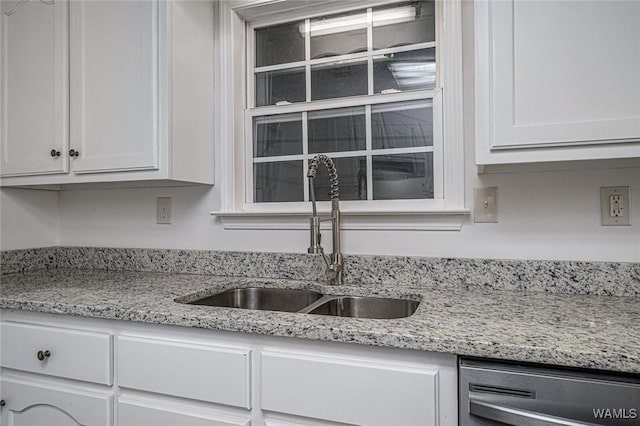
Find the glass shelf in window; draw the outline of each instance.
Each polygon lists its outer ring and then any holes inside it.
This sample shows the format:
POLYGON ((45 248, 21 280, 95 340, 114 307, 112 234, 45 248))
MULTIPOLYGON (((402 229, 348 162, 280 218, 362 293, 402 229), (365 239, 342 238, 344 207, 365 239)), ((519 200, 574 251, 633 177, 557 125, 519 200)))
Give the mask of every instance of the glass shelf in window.
POLYGON ((421 1, 387 7, 374 8, 373 13, 373 49, 381 49, 406 45, 435 41, 435 9, 434 0, 429 1, 421 1))
POLYGON ((377 155, 372 156, 373 194, 373 200, 404 199, 434 199, 433 155, 431 152, 422 153, 377 155))
POLYGON ((291 68, 281 70, 257 73, 255 79, 255 100, 256 106, 263 106, 301 102, 306 100, 305 68, 291 68))
POLYGON ((385 149, 429 146, 433 146, 433 112, 431 100, 419 100, 421 101, 398 102, 387 104, 371 105, 372 149, 385 149))
POLYGON ((316 100, 363 95, 368 94, 368 84, 367 61, 342 61, 338 63, 334 63, 315 65, 311 67, 311 99, 316 100))
POLYGON ((362 150, 366 149, 366 132, 365 107, 357 107, 353 108, 345 108, 308 112, 308 127, 309 153, 322 153, 340 151, 347 151, 362 150))

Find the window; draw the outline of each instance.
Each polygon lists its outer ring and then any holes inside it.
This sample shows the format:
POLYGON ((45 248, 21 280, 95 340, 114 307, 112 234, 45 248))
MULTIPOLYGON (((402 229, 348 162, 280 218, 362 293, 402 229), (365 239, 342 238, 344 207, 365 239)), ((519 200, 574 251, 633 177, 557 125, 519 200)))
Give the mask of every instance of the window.
MULTIPOLYGON (((442 120, 437 97, 436 25, 434 0, 428 0, 359 9, 345 13, 319 16, 282 23, 249 28, 248 69, 249 86, 247 117, 251 131, 246 135, 251 156, 247 169, 247 203, 309 202, 306 173, 309 161, 314 155, 324 153, 336 162, 340 184, 340 199, 358 201, 442 198, 441 140, 434 137, 434 128, 442 120)), ((322 167, 314 183, 318 200, 329 200, 327 172, 322 167)))
MULTIPOLYGON (((421 215, 423 220, 449 214, 465 215, 462 128, 460 1, 351 1, 327 0, 316 6, 312 2, 243 0, 239 2, 220 2, 219 51, 227 60, 219 63, 217 89, 221 100, 217 113, 220 144, 217 163, 223 170, 222 211, 214 213, 222 217, 304 215, 309 209, 309 191, 306 173, 309 160, 316 154, 325 153, 335 161, 339 175, 341 207, 347 219, 352 215, 421 215)), ((325 168, 319 168, 315 191, 318 200, 328 200, 328 181, 325 168)), ((255 227, 281 229, 279 224, 255 227)), ((371 220, 367 229, 375 229, 376 218, 371 220)), ((386 217, 382 222, 393 223, 393 218, 386 217)), ((450 229, 424 226, 419 229, 450 229)))

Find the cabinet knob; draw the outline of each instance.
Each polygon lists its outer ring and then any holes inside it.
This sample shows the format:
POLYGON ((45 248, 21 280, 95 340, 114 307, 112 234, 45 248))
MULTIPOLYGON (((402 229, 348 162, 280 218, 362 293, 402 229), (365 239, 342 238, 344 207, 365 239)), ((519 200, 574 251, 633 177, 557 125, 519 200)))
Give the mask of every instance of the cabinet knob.
POLYGON ((79 155, 79 151, 72 149, 69 152, 69 156, 72 157, 78 157, 79 155))
POLYGON ((60 151, 58 151, 54 149, 53 148, 50 152, 51 157, 59 157, 61 155, 60 151))
POLYGON ((41 361, 43 361, 48 358, 49 358, 51 354, 49 350, 44 350, 46 351, 38 351, 37 354, 37 359, 41 361))
POLYGON ((5 400, 3 399, 1 400, 0 401, 0 407, 4 407, 6 404, 5 400))

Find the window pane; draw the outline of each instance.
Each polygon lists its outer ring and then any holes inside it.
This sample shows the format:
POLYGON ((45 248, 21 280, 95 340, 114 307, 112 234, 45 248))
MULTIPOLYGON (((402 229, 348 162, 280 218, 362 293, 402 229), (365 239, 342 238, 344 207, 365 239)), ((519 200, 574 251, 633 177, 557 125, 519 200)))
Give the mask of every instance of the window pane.
POLYGON ((350 53, 362 52, 367 50, 367 15, 366 11, 358 11, 358 12, 327 17, 312 20, 310 24, 311 35, 310 46, 310 55, 312 60, 313 59, 350 53))
POLYGON ((254 157, 261 157, 302 154, 302 127, 301 114, 285 114, 281 115, 258 117, 254 118, 254 157))
POLYGON ((292 161, 261 163, 254 163, 254 202, 283 202, 304 201, 303 178, 303 163, 300 159, 299 161, 292 161))
POLYGON ((433 153, 427 153, 403 154, 372 156, 373 178, 373 199, 377 200, 394 199, 417 199, 434 198, 433 177, 433 153))
POLYGON ((365 112, 365 107, 357 107, 311 112, 308 113, 308 123, 309 153, 362 150, 366 149, 365 112))
MULTIPOLYGON (((339 198, 342 200, 367 200, 366 179, 367 174, 366 167, 366 158, 363 156, 357 157, 334 158, 339 182, 339 198)), ((316 200, 322 201, 329 200, 330 186, 328 174, 325 166, 322 164, 318 167, 317 176, 314 180, 314 185, 316 200)))
POLYGON ((303 35, 299 29, 304 29, 304 22, 297 22, 255 30, 256 42, 256 67, 299 61, 305 60, 305 44, 303 35))
POLYGON ((406 4, 402 6, 398 6, 374 9, 373 14, 373 49, 380 49, 411 44, 435 41, 435 12, 434 1, 421 1, 406 4))
POLYGON ((257 73, 256 78, 255 98, 256 106, 274 105, 280 102, 287 102, 291 103, 305 101, 306 97, 305 92, 306 88, 305 79, 305 71, 303 67, 269 72, 257 73))
POLYGON ((358 62, 342 63, 338 64, 334 63, 328 64, 316 65, 311 68, 311 96, 313 100, 343 97, 361 95, 366 95, 368 91, 367 76, 367 63, 363 61, 358 62))
POLYGON ((436 80, 435 48, 404 52, 400 52, 374 57, 374 93, 434 89, 436 80))
POLYGON ((431 100, 423 101, 399 102, 389 104, 373 105, 371 118, 372 124, 372 149, 383 149, 428 146, 433 146, 433 113, 431 100))

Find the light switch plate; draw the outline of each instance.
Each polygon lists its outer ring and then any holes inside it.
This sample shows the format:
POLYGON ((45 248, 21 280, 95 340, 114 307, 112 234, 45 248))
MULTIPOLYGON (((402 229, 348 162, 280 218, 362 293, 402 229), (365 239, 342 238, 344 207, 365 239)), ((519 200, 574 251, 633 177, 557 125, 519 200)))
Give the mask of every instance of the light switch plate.
POLYGON ((631 216, 630 209, 630 186, 624 186, 622 187, 600 187, 601 213, 601 222, 602 226, 631 226, 630 218, 631 216))
POLYGON ((157 197, 157 208, 156 212, 157 220, 157 224, 171 224, 172 216, 172 197, 157 197))
POLYGON ((474 222, 479 223, 498 223, 498 187, 485 187, 483 188, 474 188, 474 222))

